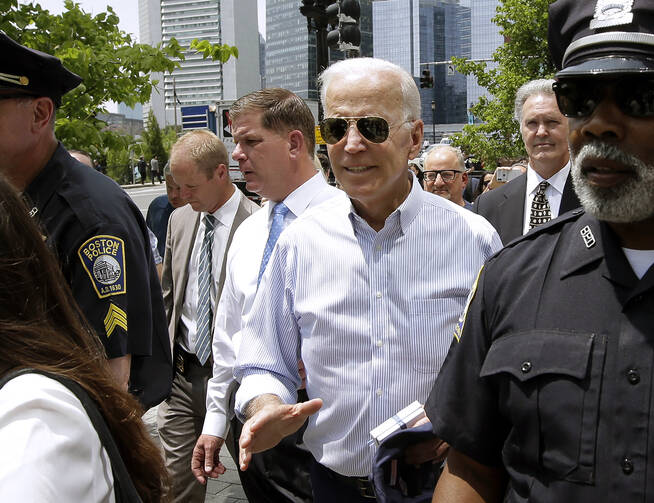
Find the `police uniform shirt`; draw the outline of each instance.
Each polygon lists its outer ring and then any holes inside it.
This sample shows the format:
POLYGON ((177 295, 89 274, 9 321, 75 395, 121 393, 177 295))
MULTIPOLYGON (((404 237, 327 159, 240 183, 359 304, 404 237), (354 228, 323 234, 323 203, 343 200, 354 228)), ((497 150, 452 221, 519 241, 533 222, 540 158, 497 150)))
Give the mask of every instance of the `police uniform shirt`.
POLYGON ((170 358, 162 344, 169 347, 162 296, 147 238, 147 230, 140 211, 125 192, 113 180, 74 160, 60 144, 49 162, 29 186, 25 192, 32 215, 41 225, 49 246, 56 254, 63 272, 82 311, 102 342, 109 358, 132 354, 132 386, 137 379, 143 382, 143 387, 153 386, 162 388, 155 394, 165 396, 170 358), (136 357, 156 354, 159 362, 148 362, 142 369, 136 357), (162 382, 148 383, 156 378, 162 382), (146 368, 153 363, 156 368, 146 368))
POLYGON ((504 465, 510 477, 507 501, 551 502, 644 501, 654 501, 654 424, 653 375, 654 353, 654 267, 638 280, 610 228, 578 209, 507 246, 488 262, 481 274, 461 321, 462 331, 458 333, 426 405, 435 433, 461 452, 485 465, 504 465))

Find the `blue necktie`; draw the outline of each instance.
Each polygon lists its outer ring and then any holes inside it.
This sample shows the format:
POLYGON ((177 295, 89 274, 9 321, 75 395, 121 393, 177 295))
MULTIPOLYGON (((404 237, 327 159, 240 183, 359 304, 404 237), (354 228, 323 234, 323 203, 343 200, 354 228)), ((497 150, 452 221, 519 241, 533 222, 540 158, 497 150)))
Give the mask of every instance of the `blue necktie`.
POLYGON ((203 366, 208 359, 211 352, 211 329, 212 321, 211 290, 212 248, 214 231, 215 219, 212 215, 208 214, 204 218, 205 230, 201 248, 198 277, 197 333, 196 356, 203 366))
POLYGON ((271 255, 273 249, 283 229, 284 219, 289 210, 289 208, 282 202, 275 204, 273 211, 273 218, 267 242, 266 243, 257 281, 257 287, 259 284, 271 255))

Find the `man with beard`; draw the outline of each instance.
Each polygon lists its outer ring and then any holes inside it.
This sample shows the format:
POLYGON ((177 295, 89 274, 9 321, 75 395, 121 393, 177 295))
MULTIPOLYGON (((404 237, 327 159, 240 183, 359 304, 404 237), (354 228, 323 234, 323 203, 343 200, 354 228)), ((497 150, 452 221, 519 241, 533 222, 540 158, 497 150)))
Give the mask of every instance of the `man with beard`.
POLYGON ((550 6, 549 44, 553 59, 560 70, 554 87, 561 112, 569 117, 573 180, 583 208, 515 241, 489 261, 480 275, 455 340, 426 406, 436 434, 451 445, 445 469, 434 494, 434 502, 504 501, 513 502, 653 500, 654 454, 653 346, 654 306, 654 4, 641 0, 594 3, 560 0, 550 6))

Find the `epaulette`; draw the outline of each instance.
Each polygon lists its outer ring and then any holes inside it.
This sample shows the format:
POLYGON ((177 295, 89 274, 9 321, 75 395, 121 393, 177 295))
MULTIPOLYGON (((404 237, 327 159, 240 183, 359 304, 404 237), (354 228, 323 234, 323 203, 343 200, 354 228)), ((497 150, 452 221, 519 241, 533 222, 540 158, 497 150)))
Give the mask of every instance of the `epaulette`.
POLYGON ((570 222, 575 221, 581 217, 585 213, 584 209, 580 207, 569 211, 550 221, 537 227, 526 234, 518 237, 508 243, 504 247, 504 249, 511 247, 513 247, 523 241, 530 241, 543 234, 555 234, 559 232, 564 225, 570 222))

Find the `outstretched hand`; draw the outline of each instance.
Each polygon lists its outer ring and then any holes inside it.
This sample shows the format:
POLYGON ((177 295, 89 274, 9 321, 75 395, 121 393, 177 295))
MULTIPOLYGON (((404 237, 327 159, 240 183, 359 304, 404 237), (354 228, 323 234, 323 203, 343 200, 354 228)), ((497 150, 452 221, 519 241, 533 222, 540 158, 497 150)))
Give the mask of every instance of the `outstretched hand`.
POLYGON ((227 471, 219 459, 220 449, 224 442, 222 438, 211 435, 202 434, 198 439, 192 453, 191 466, 192 473, 201 484, 206 485, 207 477, 216 478, 227 471))
POLYGON ((322 399, 317 398, 305 402, 292 405, 277 403, 266 404, 244 423, 239 442, 239 455, 240 469, 243 471, 247 470, 253 454, 267 450, 275 446, 285 437, 297 431, 304 423, 309 416, 317 412, 323 405, 322 399))

